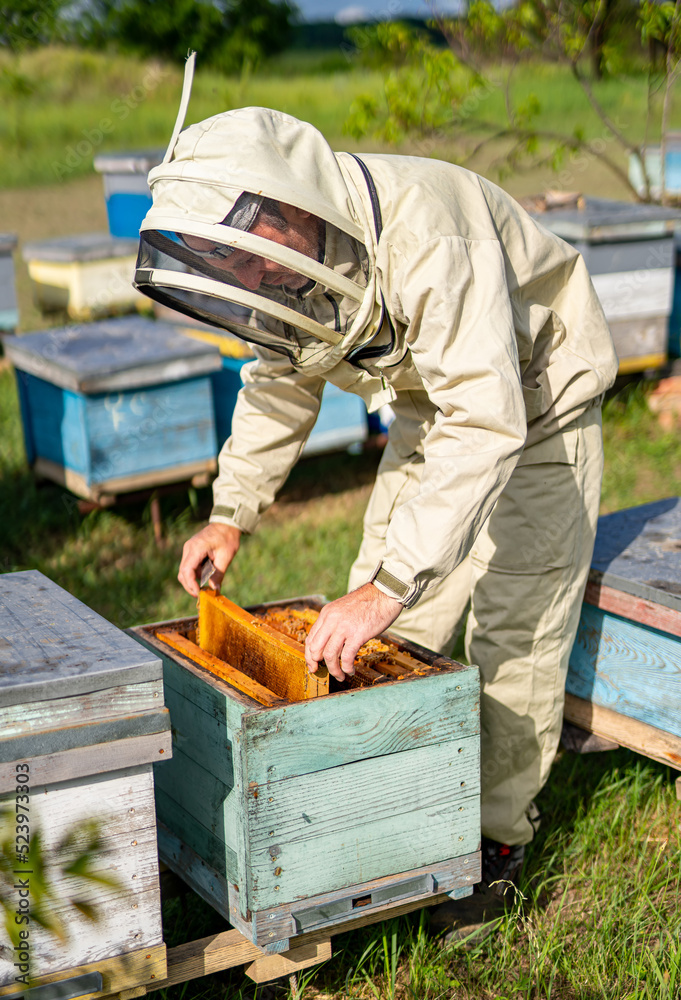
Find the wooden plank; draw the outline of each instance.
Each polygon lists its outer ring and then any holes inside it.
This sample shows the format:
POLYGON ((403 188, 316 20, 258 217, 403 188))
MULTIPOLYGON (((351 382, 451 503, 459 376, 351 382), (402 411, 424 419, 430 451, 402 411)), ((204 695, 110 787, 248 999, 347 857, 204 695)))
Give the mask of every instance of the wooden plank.
MULTIPOLYGON (((202 863, 208 866, 217 874, 221 874, 235 882, 237 878, 237 863, 235 853, 201 822, 202 816, 198 818, 191 814, 160 787, 155 788, 156 812, 158 822, 166 826, 183 845, 192 850, 202 859, 202 863)), ((163 854, 162 859, 172 867, 171 860, 168 855, 163 854)))
MULTIPOLYGON (((167 626, 168 622, 137 627, 130 630, 131 636, 142 645, 158 654, 162 662, 164 688, 169 687, 207 713, 224 722, 228 729, 236 730, 240 728, 243 710, 263 710, 260 704, 216 676, 209 674, 184 654, 174 651, 170 656, 168 646, 155 637, 154 631, 167 626)), ((182 629, 183 635, 189 628, 192 621, 196 624, 196 618, 177 623, 178 630, 182 629)))
POLYGON ((103 393, 124 388, 138 388, 206 374, 221 367, 219 352, 216 347, 185 337, 175 324, 157 321, 136 315, 40 331, 23 336, 6 338, 6 350, 16 367, 75 392, 103 393))
POLYGON ((170 796, 190 814, 201 820, 204 825, 222 842, 234 849, 236 837, 235 830, 240 807, 231 785, 226 785, 176 747, 170 764, 156 768, 156 785, 170 796))
POLYGON ((465 670, 405 680, 398 684, 342 692, 314 702, 313 706, 302 702, 271 710, 266 713, 246 713, 243 718, 242 739, 247 762, 247 782, 261 783, 314 772, 352 762, 479 734, 479 673, 477 667, 469 667, 465 670))
POLYGON ((176 630, 168 629, 163 629, 156 632, 156 637, 172 648, 182 653, 211 673, 259 703, 266 706, 278 705, 283 703, 281 698, 266 687, 238 669, 233 667, 218 656, 206 651, 192 642, 176 630))
POLYGON ((603 584, 676 610, 681 610, 681 497, 670 497, 666 499, 603 515, 599 520, 592 565, 591 578, 601 579, 603 584))
MULTIPOLYGON (((31 931, 32 970, 35 975, 46 975, 162 943, 162 937, 152 769, 149 764, 110 774, 46 785, 31 786, 29 814, 31 833, 42 830, 44 851, 55 869, 51 872, 57 895, 61 901, 75 892, 95 901, 100 913, 100 922, 93 924, 74 911, 67 901, 56 903, 54 909, 69 931, 68 941, 60 942, 34 924, 31 931), (59 874, 57 846, 69 831, 89 820, 97 820, 101 827, 102 845, 93 866, 104 874, 114 876, 118 884, 116 889, 98 885, 84 886, 78 877, 59 874)), ((0 959, 0 984, 12 983, 16 972, 10 960, 0 959)), ((122 986, 133 985, 143 980, 134 978, 122 986)))
POLYGON ((681 776, 676 778, 675 784, 676 796, 677 800, 681 800, 681 776))
POLYGON ((571 653, 566 685, 568 693, 679 737, 681 733, 681 645, 677 638, 638 623, 634 623, 584 603, 574 646, 571 653))
POLYGON ((70 491, 83 498, 97 502, 102 495, 126 493, 172 483, 189 481, 196 475, 217 472, 217 463, 215 459, 208 459, 179 463, 171 467, 158 469, 125 476, 119 476, 92 484, 83 476, 54 462, 38 457, 33 466, 34 473, 66 487, 70 491))
MULTIPOLYGON (((418 906, 430 906, 438 898, 460 898, 472 893, 474 885, 480 881, 480 852, 476 851, 452 859, 347 886, 334 892, 316 894, 305 899, 255 912, 253 916, 254 930, 237 924, 242 931, 264 947, 268 939, 288 938, 293 942, 307 939, 310 932, 298 935, 292 913, 308 908, 324 908, 340 899, 365 899, 373 893, 379 894, 405 881, 432 875, 433 891, 413 892, 408 898, 359 906, 335 918, 330 918, 323 928, 325 932, 339 933, 350 927, 358 916, 371 918, 369 922, 387 918, 386 914, 393 908, 409 902, 418 906)), ((232 888, 230 892, 230 903, 233 911, 238 893, 232 888)))
POLYGON ((248 873, 248 908, 259 910, 350 884, 437 862, 452 855, 452 848, 466 854, 477 848, 479 836, 479 738, 471 737, 388 755, 262 785, 250 781, 247 788, 249 861, 248 873))
MULTIPOLYGON (((81 747, 93 746, 102 743, 112 744, 130 738, 161 733, 170 729, 170 715, 166 708, 160 706, 158 710, 99 722, 45 729, 39 732, 0 740, 0 764, 47 755, 55 755, 81 747)), ((94 768, 90 773, 97 773, 94 768)))
POLYGON ((672 609, 657 603, 607 586, 596 580, 588 580, 585 595, 585 602, 603 610, 681 638, 681 611, 672 609))
MULTIPOLYGON (((150 990, 158 989, 157 984, 167 976, 166 945, 161 943, 115 956, 101 959, 96 962, 66 967, 61 971, 39 976, 31 982, 31 986, 40 986, 95 971, 102 973, 104 989, 99 992, 89 994, 81 1000, 95 1000, 138 985, 148 985, 150 990)), ((0 988, 0 996, 16 992, 17 984, 13 982, 0 988)))
MULTIPOLYGON (((31 784, 50 784, 84 777, 90 775, 120 770, 138 765, 170 759, 172 752, 172 740, 169 728, 166 732, 120 740, 114 743, 103 743, 73 749, 54 754, 32 758, 26 758, 23 762, 29 765, 31 784)), ((0 794, 12 791, 16 788, 16 762, 0 764, 0 794)))
POLYGON ((172 721, 174 745, 190 758, 225 784, 231 787, 234 783, 232 753, 232 742, 223 720, 207 713, 188 698, 177 692, 174 688, 166 686, 165 701, 171 715, 172 721))
POLYGON ((237 930, 229 930, 181 945, 171 948, 168 953, 168 974, 166 979, 153 989, 161 989, 243 964, 263 956, 262 950, 247 940, 237 930))
POLYGON ((168 868, 227 920, 230 920, 231 907, 230 890, 224 863, 221 874, 213 868, 195 851, 163 823, 158 822, 158 842, 159 856, 168 868))
POLYGON ((612 740, 630 749, 656 760, 676 768, 681 768, 681 742, 680 738, 609 709, 589 702, 570 694, 566 694, 565 707, 565 718, 581 728, 605 738, 612 740))
POLYGON ((35 701, 19 705, 0 706, 0 732, 6 738, 38 732, 46 728, 61 728, 73 723, 94 722, 151 711, 163 704, 163 682, 161 676, 157 680, 106 688, 72 697, 35 701))
POLYGON ((314 675, 308 671, 302 645, 247 612, 223 596, 207 590, 201 590, 199 602, 199 625, 198 640, 201 648, 243 671, 285 700, 293 702, 329 694, 329 676, 326 668, 320 667, 314 675))
POLYGON ((39 572, 31 570, 0 575, 0 706, 19 705, 34 701, 73 696, 135 682, 153 681, 161 677, 161 664, 158 658, 140 649, 131 638, 39 572))
POLYGON ((268 955, 255 960, 245 970, 245 974, 256 983, 265 983, 285 975, 291 975, 301 970, 331 959, 332 955, 331 939, 323 942, 312 943, 291 949, 282 954, 268 955))

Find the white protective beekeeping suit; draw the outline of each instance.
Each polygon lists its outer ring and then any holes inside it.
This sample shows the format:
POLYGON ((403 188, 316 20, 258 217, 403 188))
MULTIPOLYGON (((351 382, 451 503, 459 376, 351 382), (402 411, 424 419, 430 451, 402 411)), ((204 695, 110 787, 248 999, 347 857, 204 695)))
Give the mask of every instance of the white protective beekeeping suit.
POLYGON ((579 253, 536 223, 499 188, 476 175, 445 162, 400 156, 335 154, 315 128, 274 110, 247 108, 215 116, 174 136, 165 161, 148 175, 154 202, 142 226, 136 285, 149 295, 251 341, 258 359, 246 367, 229 440, 222 450, 211 519, 252 532, 294 464, 316 419, 324 380, 363 396, 371 410, 389 401, 396 415, 367 514, 363 544, 350 578, 353 587, 369 580, 405 605, 394 630, 434 648, 446 649, 471 597, 466 650, 483 677, 483 833, 509 844, 531 840, 527 806, 546 778, 560 732, 564 679, 593 545, 601 476, 600 398, 615 378, 617 362, 603 313, 579 253), (308 213, 317 227, 313 248, 304 253, 248 232, 263 197, 308 213), (266 261, 270 277, 255 287, 246 274, 253 261, 266 261))

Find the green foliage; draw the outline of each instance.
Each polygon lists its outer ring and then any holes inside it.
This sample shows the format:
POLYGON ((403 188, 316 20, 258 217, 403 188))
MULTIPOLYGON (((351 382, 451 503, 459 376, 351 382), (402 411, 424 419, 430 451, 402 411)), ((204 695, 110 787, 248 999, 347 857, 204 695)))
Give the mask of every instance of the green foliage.
POLYGON ((290 36, 292 18, 296 8, 286 0, 183 0, 95 0, 82 22, 78 35, 80 42, 100 47, 110 45, 151 58, 163 58, 181 65, 190 49, 198 51, 203 65, 212 65, 228 72, 238 70, 245 64, 251 65, 285 48, 290 36))
POLYGON ((499 176, 545 164, 559 171, 568 152, 580 152, 601 162, 634 197, 639 197, 621 163, 622 153, 633 156, 644 172, 644 200, 655 198, 641 140, 651 141, 658 132, 665 136, 671 121, 671 91, 681 70, 681 8, 669 1, 637 0, 634 6, 624 0, 525 0, 499 10, 492 0, 472 0, 464 17, 438 19, 436 23, 450 46, 447 54, 433 43, 432 38, 403 24, 381 24, 353 33, 361 62, 383 70, 382 93, 362 96, 352 105, 345 129, 356 138, 369 134, 391 143, 431 136, 438 139, 464 131, 476 140, 474 155, 487 146, 503 145, 504 153, 497 163, 499 176), (539 90, 520 96, 515 85, 518 70, 530 57, 564 66, 580 90, 585 120, 600 130, 599 142, 588 141, 585 127, 566 129, 558 118, 548 127, 539 126, 542 104, 539 90), (648 74, 647 118, 643 129, 633 140, 597 94, 593 83, 608 75, 622 75, 628 72, 631 46, 628 34, 638 27, 638 57, 648 74), (504 96, 505 122, 489 119, 481 112, 486 95, 498 90, 504 96), (657 57, 652 42, 664 49, 664 58, 657 57), (496 57, 496 65, 490 66, 490 57, 496 57))
POLYGON ((63 25, 61 18, 62 11, 71 0, 0 0, 0 47, 6 47, 13 52, 20 52, 33 47, 50 43, 60 38, 63 25))
POLYGON ((105 844, 100 825, 97 821, 89 820, 71 829, 49 851, 44 844, 44 834, 40 828, 36 828, 27 807, 23 813, 18 802, 16 809, 9 807, 0 810, 0 904, 5 930, 13 948, 20 944, 20 932, 25 923, 17 923, 17 883, 19 879, 27 883, 29 894, 29 921, 41 927, 62 943, 69 939, 68 927, 57 912, 66 903, 92 922, 98 922, 99 912, 90 891, 95 885, 114 890, 120 888, 119 880, 100 871, 101 853, 105 844), (19 820, 23 829, 30 827, 32 831, 28 852, 17 855, 16 837, 19 820), (68 879, 68 891, 64 892, 63 879, 68 879))

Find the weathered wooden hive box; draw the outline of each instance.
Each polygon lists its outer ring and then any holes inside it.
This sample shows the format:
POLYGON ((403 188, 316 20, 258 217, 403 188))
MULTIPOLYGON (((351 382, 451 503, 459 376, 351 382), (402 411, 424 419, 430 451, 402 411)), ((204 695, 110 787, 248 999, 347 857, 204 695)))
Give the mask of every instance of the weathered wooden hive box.
POLYGON ((620 374, 657 368, 665 363, 667 356, 668 324, 672 306, 675 272, 674 231, 681 221, 681 213, 671 208, 586 197, 581 208, 549 210, 536 216, 538 222, 577 248, 583 256, 610 327, 619 360, 620 374))
MULTIPOLYGON (((477 668, 464 666, 398 639, 376 647, 371 667, 362 662, 351 685, 339 685, 323 670, 319 676, 306 673, 302 643, 271 625, 262 616, 275 614, 265 606, 247 611, 204 591, 201 596, 199 636, 196 618, 136 628, 131 632, 163 658, 165 694, 173 725, 173 761, 158 769, 156 790, 160 856, 251 941, 270 951, 286 950, 292 937, 311 930, 336 928, 357 915, 386 910, 398 900, 426 906, 435 896, 467 896, 479 878, 479 681, 477 668)), ((276 614, 314 619, 319 601, 300 599, 276 614)))
POLYGON ((0 930, 0 995, 20 992, 31 986, 60 981, 61 996, 115 992, 166 978, 166 954, 162 936, 152 763, 171 756, 169 714, 163 704, 163 684, 160 660, 37 571, 0 575, 0 809, 9 811, 3 822, 3 841, 13 846, 13 878, 3 891, 17 915, 29 917, 18 925, 23 934, 18 951, 13 948, 3 926, 0 930), (36 920, 38 876, 28 847, 41 839, 54 899, 49 902, 50 911, 67 929, 65 941, 47 933, 36 920), (86 844, 91 823, 101 840, 89 863, 89 870, 114 884, 103 885, 66 870, 86 844), (98 920, 93 923, 68 901, 77 899, 94 908, 98 920))
POLYGON ((215 471, 217 450, 210 373, 221 366, 217 348, 182 335, 174 325, 134 316, 4 338, 6 353, 16 370, 27 459, 37 474, 63 484, 79 496, 95 500, 122 493, 198 477, 202 479, 215 471))
POLYGON ((146 307, 146 299, 132 286, 137 252, 137 239, 119 239, 104 233, 88 233, 29 243, 22 248, 22 256, 26 262, 36 304, 44 312, 65 310, 73 321, 86 321, 146 307))
POLYGON ((681 770, 681 498, 672 498, 608 514, 599 519, 595 549, 578 631, 569 666, 565 714, 568 721, 681 770))
POLYGON ((16 294, 13 252, 17 244, 17 238, 14 234, 0 233, 0 333, 13 332, 18 325, 18 311, 16 294))

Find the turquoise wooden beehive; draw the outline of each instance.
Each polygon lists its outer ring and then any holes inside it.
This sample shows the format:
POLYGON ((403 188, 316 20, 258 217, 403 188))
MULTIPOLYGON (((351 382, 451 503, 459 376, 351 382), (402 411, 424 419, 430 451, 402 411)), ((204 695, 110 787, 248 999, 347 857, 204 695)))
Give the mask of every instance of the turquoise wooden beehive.
POLYGON ((5 338, 5 349, 16 370, 27 458, 37 474, 63 484, 78 495, 92 499, 211 474, 216 470, 216 445, 210 373, 221 366, 217 348, 182 335, 173 325, 136 317, 126 317, 5 338))
POLYGON ((396 680, 384 676, 366 686, 334 690, 328 695, 295 702, 274 698, 264 706, 201 664, 190 648, 195 639, 196 618, 172 623, 139 627, 131 632, 163 658, 165 695, 173 726, 173 760, 157 772, 157 809, 161 858, 250 940, 269 951, 285 951, 295 935, 314 930, 337 929, 358 913, 385 911, 406 901, 425 906, 446 894, 455 897, 468 895, 479 878, 479 671, 392 637, 398 649, 417 659, 422 666, 396 680), (167 630, 184 637, 173 650, 160 637, 167 630))

